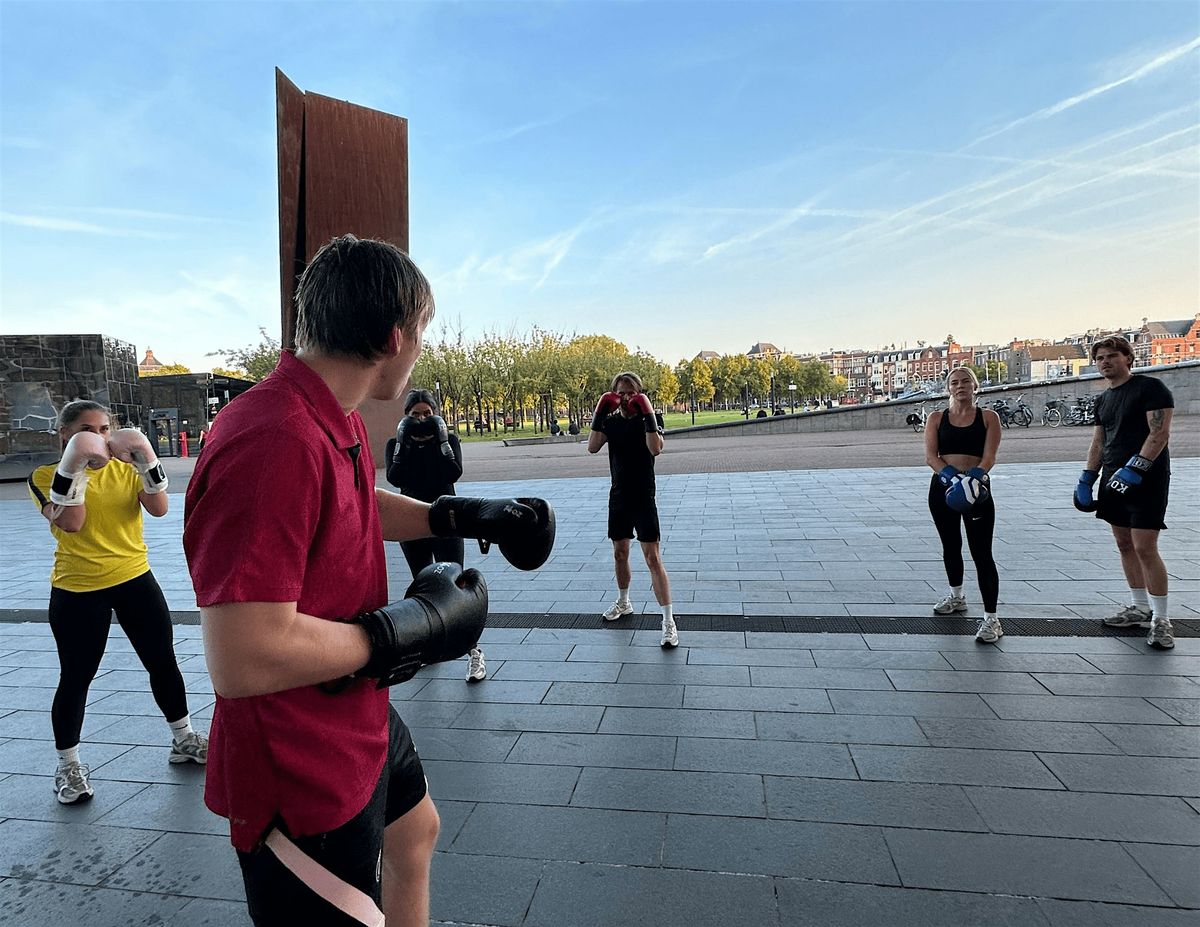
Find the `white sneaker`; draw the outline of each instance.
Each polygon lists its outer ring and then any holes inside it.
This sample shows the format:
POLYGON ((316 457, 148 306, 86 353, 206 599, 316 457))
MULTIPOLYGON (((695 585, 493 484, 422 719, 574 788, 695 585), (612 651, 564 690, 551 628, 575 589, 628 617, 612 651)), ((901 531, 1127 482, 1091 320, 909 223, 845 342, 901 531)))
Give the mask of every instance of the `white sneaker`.
POLYGON ((1173 649, 1175 645, 1175 640, 1170 620, 1163 618, 1152 621, 1147 638, 1147 644, 1153 648, 1166 650, 1173 649))
POLYGON ((90 785, 88 777, 90 771, 88 766, 76 762, 61 766, 56 770, 54 782, 57 800, 63 804, 70 804, 90 800, 94 794, 94 790, 90 785))
POLYGON ((1125 607, 1112 616, 1103 620, 1104 626, 1119 628, 1132 627, 1151 628, 1152 614, 1151 610, 1141 608, 1132 604, 1125 607))
POLYGON ((933 608, 934 613, 938 615, 947 615, 962 612, 966 612, 968 607, 965 596, 949 593, 935 604, 933 608))
POLYGON ((975 639, 980 642, 987 643, 993 643, 1000 639, 1004 634, 1001 623, 998 617, 992 616, 983 618, 976 635, 975 639))
POLYGON ((477 682, 486 679, 486 664, 483 652, 477 648, 473 648, 469 653, 469 663, 466 678, 466 682, 477 682))
POLYGON ((663 648, 673 648, 678 646, 679 640, 678 632, 673 618, 668 618, 664 617, 662 621, 662 635, 660 643, 663 648))
POLYGON ((631 602, 622 603, 618 601, 611 606, 602 613, 603 620, 608 621, 615 621, 622 617, 633 613, 634 609, 631 602))
POLYGON ((207 763, 208 740, 207 736, 191 730, 180 742, 173 742, 168 759, 170 764, 193 763, 203 765, 207 763))

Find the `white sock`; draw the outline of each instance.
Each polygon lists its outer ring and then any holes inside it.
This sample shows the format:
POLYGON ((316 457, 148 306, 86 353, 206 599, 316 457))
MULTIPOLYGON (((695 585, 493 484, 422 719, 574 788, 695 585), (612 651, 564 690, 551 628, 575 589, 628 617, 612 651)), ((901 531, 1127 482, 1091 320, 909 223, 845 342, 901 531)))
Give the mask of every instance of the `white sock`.
POLYGON ((672 604, 662 605, 663 618, 664 622, 669 622, 673 621, 673 608, 672 604))
POLYGON ((998 618, 997 612, 985 612, 985 620, 992 620, 998 618))
POLYGON ((180 743, 189 734, 194 732, 190 720, 190 715, 186 715, 176 722, 169 722, 169 726, 171 730, 173 739, 176 744, 180 743))
POLYGON ((618 591, 619 595, 618 600, 618 604, 622 606, 630 605, 629 588, 625 588, 619 588, 618 591))
POLYGON ((962 597, 963 593, 963 585, 957 586, 951 586, 950 589, 951 594, 957 597, 962 597))
POLYGON ((1131 604, 1136 607, 1146 610, 1150 610, 1151 606, 1150 598, 1146 589, 1141 588, 1130 587, 1131 604))
POLYGON ((1149 595, 1148 598, 1151 606, 1152 614, 1153 621, 1168 620, 1168 595, 1157 596, 1149 595))
POLYGON ((57 751, 59 762, 58 764, 60 769, 70 764, 80 762, 79 750, 79 746, 77 743, 75 746, 65 749, 57 751))

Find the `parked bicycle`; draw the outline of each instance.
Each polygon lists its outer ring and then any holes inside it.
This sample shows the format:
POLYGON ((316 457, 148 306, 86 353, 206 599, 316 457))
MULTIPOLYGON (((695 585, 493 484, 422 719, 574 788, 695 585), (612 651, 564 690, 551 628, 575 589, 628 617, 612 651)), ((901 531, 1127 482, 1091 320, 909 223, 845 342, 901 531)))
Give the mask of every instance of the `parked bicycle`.
POLYGON ((1002 426, 1006 428, 1010 427, 1013 422, 1013 418, 1014 412, 1009 406, 1007 399, 1003 398, 999 398, 987 404, 989 408, 996 412, 1002 426))
POLYGON ((914 432, 919 433, 924 430, 929 416, 932 412, 941 410, 941 402, 937 403, 930 409, 926 410, 926 403, 922 402, 915 411, 909 413, 906 417, 906 424, 913 428, 914 432))
POLYGON ((1058 427, 1063 424, 1085 426, 1095 425, 1095 397, 1074 397, 1068 402, 1068 397, 1064 396, 1058 399, 1047 400, 1041 423, 1050 427, 1058 427))

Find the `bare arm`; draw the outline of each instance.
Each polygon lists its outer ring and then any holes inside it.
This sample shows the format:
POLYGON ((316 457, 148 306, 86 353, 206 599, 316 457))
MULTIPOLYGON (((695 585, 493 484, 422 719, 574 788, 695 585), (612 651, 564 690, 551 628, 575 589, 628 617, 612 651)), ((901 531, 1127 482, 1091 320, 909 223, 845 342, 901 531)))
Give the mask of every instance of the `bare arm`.
POLYGON ((370 657, 370 648, 365 630, 357 624, 325 620, 298 612, 295 603, 230 603, 200 608, 206 660, 216 693, 226 698, 240 698, 271 693, 337 679, 361 669, 370 657))
POLYGON ((431 537, 428 516, 430 505, 409 497, 376 488, 376 498, 379 509, 383 538, 390 541, 405 541, 431 537))
POLYGON ((592 430, 589 434, 588 444, 587 449, 590 454, 598 453, 607 441, 607 437, 604 432, 597 430, 592 430))
POLYGON ((662 452, 664 445, 664 437, 656 431, 646 433, 646 445, 652 456, 656 457, 662 452))
POLYGON ((928 416, 924 429, 924 438, 925 460, 927 464, 935 473, 939 473, 948 465, 940 456, 938 450, 938 430, 943 412, 939 410, 933 412, 928 416))
POLYGON ((1146 413, 1150 431, 1140 451, 1140 455, 1151 460, 1155 460, 1168 443, 1170 426, 1173 415, 1173 408, 1151 410, 1146 413))
POLYGON ((47 520, 52 525, 67 533, 75 533, 81 530, 86 521, 86 505, 68 506, 56 505, 52 503, 48 503, 41 508, 41 513, 47 520))
POLYGON ((1097 425, 1094 429, 1085 464, 1085 469, 1090 471, 1099 472, 1101 468, 1102 458, 1102 452, 1104 436, 1104 430, 1102 426, 1097 425))
POLYGON ((154 517, 161 517, 167 514, 169 502, 167 492, 151 493, 143 491, 139 492, 139 502, 147 513, 154 517))
POLYGON ((979 467, 989 472, 994 467, 1001 438, 1001 425, 998 414, 994 410, 988 409, 983 411, 986 428, 986 434, 984 450, 979 467))

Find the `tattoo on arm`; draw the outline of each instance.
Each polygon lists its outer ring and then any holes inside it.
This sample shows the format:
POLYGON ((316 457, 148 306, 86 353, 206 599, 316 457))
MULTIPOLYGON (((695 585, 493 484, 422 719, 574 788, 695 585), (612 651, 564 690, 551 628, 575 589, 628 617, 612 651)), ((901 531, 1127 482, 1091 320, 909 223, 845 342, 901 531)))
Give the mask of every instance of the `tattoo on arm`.
POLYGON ((1165 421, 1165 412, 1161 409, 1153 410, 1149 413, 1149 418, 1148 422, 1151 432, 1156 432, 1162 429, 1165 421))

